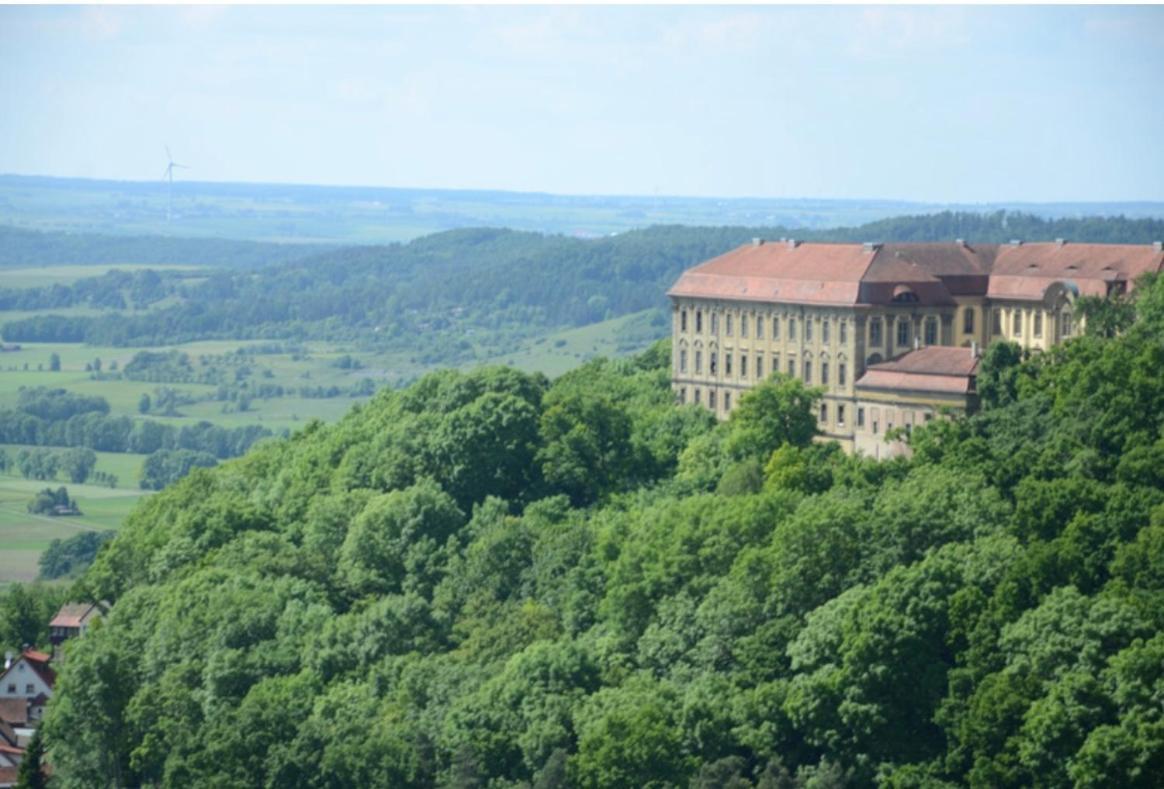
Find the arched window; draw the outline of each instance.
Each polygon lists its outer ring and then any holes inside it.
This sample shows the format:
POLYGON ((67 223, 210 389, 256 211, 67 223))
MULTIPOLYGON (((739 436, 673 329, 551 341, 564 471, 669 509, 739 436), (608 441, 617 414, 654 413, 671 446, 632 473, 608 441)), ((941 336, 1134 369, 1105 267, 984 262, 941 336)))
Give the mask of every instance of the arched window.
POLYGON ((926 345, 934 345, 938 344, 938 322, 937 318, 931 316, 926 319, 924 327, 924 340, 926 345))
POLYGON ((897 285, 893 292, 892 301, 896 303, 914 303, 918 302, 918 297, 907 285, 897 285))
POLYGON ((869 366, 877 364, 883 361, 883 357, 878 353, 874 353, 869 356, 866 361, 866 366, 869 366))

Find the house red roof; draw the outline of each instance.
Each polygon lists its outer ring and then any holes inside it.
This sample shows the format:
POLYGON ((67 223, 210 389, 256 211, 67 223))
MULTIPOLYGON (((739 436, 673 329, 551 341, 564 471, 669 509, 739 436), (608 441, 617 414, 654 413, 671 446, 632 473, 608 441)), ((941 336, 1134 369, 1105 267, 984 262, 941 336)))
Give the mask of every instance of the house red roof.
POLYGON ((944 346, 930 346, 909 352, 894 359, 869 366, 866 371, 856 383, 857 389, 899 390, 918 391, 951 394, 969 394, 975 391, 975 377, 980 359, 969 349, 944 346))
POLYGON ((80 628, 84 623, 86 618, 97 605, 92 603, 70 603, 63 605, 51 622, 50 627, 80 628))
POLYGON ((51 659, 51 655, 29 649, 22 651, 22 656, 28 664, 51 689, 55 681, 55 673, 49 664, 51 659))
POLYGON ((1136 278, 1145 273, 1161 271, 1164 266, 1164 251, 1157 251, 1154 246, 1117 244, 1061 243, 1016 243, 1001 247, 996 258, 987 296, 1000 299, 1041 300, 1049 287, 1056 282, 1068 283, 1079 295, 1106 296, 1112 283, 1125 283, 1128 290, 1132 289, 1136 278))
POLYGON ((667 294, 671 296, 733 300, 831 305, 886 304, 909 292, 922 304, 950 304, 957 295, 987 295, 998 299, 1041 300, 1052 283, 1065 282, 1083 295, 1106 295, 1110 282, 1130 282, 1144 272, 1164 270, 1164 252, 1150 245, 1128 245, 1049 243, 974 246, 963 243, 910 243, 866 244, 801 243, 783 240, 748 244, 685 271, 667 294))

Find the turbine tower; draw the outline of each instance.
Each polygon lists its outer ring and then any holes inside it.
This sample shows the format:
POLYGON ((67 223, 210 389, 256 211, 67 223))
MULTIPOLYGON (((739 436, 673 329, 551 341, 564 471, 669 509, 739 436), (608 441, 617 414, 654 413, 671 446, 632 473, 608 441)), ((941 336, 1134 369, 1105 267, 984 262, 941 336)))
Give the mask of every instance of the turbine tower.
POLYGON ((163 174, 163 180, 167 181, 168 185, 167 220, 168 225, 172 217, 172 200, 173 170, 176 168, 189 169, 188 166, 174 162, 168 144, 165 148, 167 156, 168 164, 163 174))

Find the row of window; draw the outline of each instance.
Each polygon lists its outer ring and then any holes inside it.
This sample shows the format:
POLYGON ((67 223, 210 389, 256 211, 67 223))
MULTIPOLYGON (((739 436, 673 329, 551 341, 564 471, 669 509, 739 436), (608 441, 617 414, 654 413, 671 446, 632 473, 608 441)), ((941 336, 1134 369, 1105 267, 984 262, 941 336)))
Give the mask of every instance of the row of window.
MULTIPOLYGON (((707 405, 711 410, 715 410, 717 406, 717 393, 713 390, 708 392, 707 405)), ((732 406, 732 399, 731 392, 723 392, 723 403, 725 411, 730 411, 732 406)), ((693 397, 692 402, 697 405, 702 405, 702 395, 700 389, 697 387, 693 389, 693 397)), ((686 395, 687 391, 686 387, 680 387, 679 392, 679 402, 684 405, 687 401, 686 395)))
MULTIPOLYGON (((36 688, 34 684, 26 684, 25 695, 31 696, 36 692, 36 688)), ((17 691, 17 686, 14 682, 7 685, 7 694, 15 695, 17 691)))
MULTIPOLYGON (((832 320, 821 318, 820 322, 822 343, 831 343, 832 320)), ((765 336, 765 316, 756 316, 754 322, 755 337, 762 340, 765 336)), ((724 316, 724 336, 734 336, 735 326, 734 315, 729 313, 724 316)), ((787 336, 789 340, 795 340, 797 336, 798 321, 795 317, 787 319, 787 336)), ((805 318, 803 324, 804 340, 812 342, 814 333, 814 321, 805 318)), ((743 338, 749 337, 749 321, 747 315, 740 315, 739 320, 739 336, 743 338)), ((710 334, 719 336, 719 314, 712 311, 709 315, 710 334)), ((771 319, 771 333, 774 340, 781 339, 781 319, 774 316, 771 319)), ((693 310, 695 333, 703 333, 703 310, 693 310)), ((848 325, 846 321, 837 321, 839 342, 847 343, 848 325)), ((688 329, 688 309, 680 309, 680 331, 686 333, 688 329)))
MULTIPOLYGON (((1032 331, 1032 337, 1037 339, 1043 336, 1044 315, 1040 309, 1033 312, 1032 331)), ((1024 313, 1017 309, 1012 312, 1012 336, 1019 337, 1023 336, 1023 321, 1024 313)), ((1070 312, 1064 312, 1059 315, 1060 325, 1060 335, 1066 336, 1071 334, 1072 326, 1072 317, 1070 312)), ((1003 310, 995 309, 992 316, 992 332, 1000 336, 1003 332, 1003 310)))
MULTIPOLYGON (((830 385, 830 362, 821 361, 819 385, 826 386, 830 385)), ((836 369, 838 386, 847 386, 847 363, 838 361, 836 369)), ((803 374, 802 379, 808 384, 813 384, 813 360, 805 359, 802 366, 803 374)), ((754 354, 754 374, 757 379, 764 378, 764 358, 762 354, 754 354)), ((749 376, 748 368, 749 356, 743 353, 739 353, 739 376, 745 379, 749 376)), ((688 370, 688 349, 680 349, 678 363, 680 374, 686 374, 688 370)), ((718 364, 718 353, 713 351, 708 354, 710 376, 719 375, 718 364)), ((694 354, 694 373, 701 375, 703 371, 703 350, 695 349, 694 354)), ((736 355, 730 352, 724 352, 725 376, 733 376, 733 360, 736 355)), ((795 377, 797 372, 795 357, 790 357, 787 361, 787 375, 795 377)), ((780 367, 780 353, 772 353, 772 371, 778 371, 780 367)))

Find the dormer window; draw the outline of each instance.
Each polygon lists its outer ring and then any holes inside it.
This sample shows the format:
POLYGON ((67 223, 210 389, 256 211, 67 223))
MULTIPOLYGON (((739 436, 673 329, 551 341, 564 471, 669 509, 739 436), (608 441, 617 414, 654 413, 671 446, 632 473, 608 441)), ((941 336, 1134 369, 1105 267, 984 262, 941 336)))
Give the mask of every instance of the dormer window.
POLYGON ((918 296, 907 286, 903 285, 897 285, 893 291, 892 300, 895 303, 918 303, 918 296))

